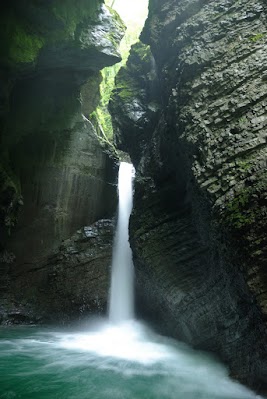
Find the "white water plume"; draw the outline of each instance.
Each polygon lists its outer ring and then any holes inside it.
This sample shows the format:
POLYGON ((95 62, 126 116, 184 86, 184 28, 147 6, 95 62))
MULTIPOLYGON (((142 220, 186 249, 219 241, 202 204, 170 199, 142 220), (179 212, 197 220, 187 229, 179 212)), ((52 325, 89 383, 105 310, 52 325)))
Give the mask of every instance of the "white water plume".
POLYGON ((256 399, 261 397, 229 378, 227 369, 207 353, 197 351, 182 343, 156 334, 142 324, 134 320, 133 291, 133 268, 131 251, 128 240, 128 226, 132 205, 132 188, 133 168, 131 164, 121 163, 119 174, 119 213, 113 253, 110 310, 110 320, 92 320, 82 329, 64 329, 58 330, 29 328, 0 329, 0 398, 65 399, 123 399, 256 399))
POLYGON ((132 208, 132 199, 133 195, 132 190, 132 181, 134 174, 134 169, 132 165, 121 161, 120 165, 118 182, 119 200, 118 219, 113 249, 112 268, 111 287, 109 313, 110 320, 114 322, 120 322, 134 318, 134 299, 133 288, 134 284, 132 255, 129 243, 129 235, 128 231, 129 219, 132 208))
POLYGON ((0 398, 67 399, 105 399, 109 398, 116 399, 253 399, 261 397, 229 378, 226 368, 209 355, 203 352, 194 350, 186 345, 165 337, 159 336, 140 323, 133 321, 115 324, 103 321, 102 325, 98 323, 96 327, 92 326, 83 331, 51 331, 28 328, 24 331, 14 330, 15 337, 5 339, 5 331, 2 332, 2 340, 0 340, 0 373, 1 377, 0 392, 0 398), (1 396, 3 392, 8 395, 1 396))

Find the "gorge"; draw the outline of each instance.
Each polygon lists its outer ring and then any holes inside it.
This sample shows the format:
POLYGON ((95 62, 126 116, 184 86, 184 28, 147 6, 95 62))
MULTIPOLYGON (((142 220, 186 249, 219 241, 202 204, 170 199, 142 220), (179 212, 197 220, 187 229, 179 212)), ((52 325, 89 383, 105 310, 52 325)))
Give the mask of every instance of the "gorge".
MULTIPOLYGON (((201 350, 213 352, 229 367, 231 376, 259 392, 267 393, 266 274, 267 257, 266 236, 267 194, 266 189, 266 159, 267 117, 266 88, 267 26, 265 1, 150 0, 148 17, 138 43, 132 47, 127 64, 118 73, 109 106, 113 122, 115 147, 129 154, 136 170, 133 210, 129 230, 136 280, 136 307, 139 315, 153 323, 158 331, 201 350)), ((100 0, 60 1, 1 2, 0 125, 1 132, 0 199, 0 233, 1 237, 0 272, 0 321, 3 325, 24 324, 70 323, 107 310, 116 200, 116 181, 119 157, 112 147, 98 143, 96 122, 89 117, 99 104, 100 69, 120 61, 118 46, 126 28, 117 13, 100 0)))
POLYGON ((214 359, 206 354, 193 350, 185 345, 155 334, 147 327, 134 319, 133 300, 133 274, 132 255, 128 240, 128 226, 132 205, 132 186, 133 170, 132 165, 122 162, 119 169, 118 185, 119 189, 119 206, 112 261, 112 271, 109 310, 109 320, 96 320, 76 328, 62 330, 29 328, 0 331, 0 372, 2 377, 0 392, 5 393, 0 397, 41 397, 74 398, 84 399, 92 396, 99 399, 110 397, 117 398, 126 397, 130 399, 141 397, 160 399, 182 399, 185 394, 188 399, 202 398, 209 399, 255 399, 259 397, 235 382, 230 380, 225 369, 214 359))

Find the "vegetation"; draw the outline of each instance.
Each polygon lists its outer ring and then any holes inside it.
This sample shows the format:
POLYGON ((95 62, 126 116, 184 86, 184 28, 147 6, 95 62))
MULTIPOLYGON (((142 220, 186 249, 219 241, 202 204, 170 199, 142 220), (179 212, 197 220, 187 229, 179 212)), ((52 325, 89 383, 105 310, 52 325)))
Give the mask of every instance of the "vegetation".
POLYGON ((227 204, 226 209, 226 215, 225 215, 227 223, 228 223, 235 228, 240 228, 244 226, 253 222, 254 220, 254 216, 252 211, 249 206, 250 200, 250 192, 245 189, 237 195, 232 201, 227 204))
POLYGON ((95 112, 96 117, 97 115, 98 122, 106 136, 110 140, 113 136, 113 131, 111 117, 108 110, 108 105, 112 90, 113 90, 115 82, 115 77, 119 70, 121 66, 122 62, 113 66, 102 69, 102 77, 103 79, 100 88, 101 101, 95 112))
POLYGON ((257 34, 256 34, 252 36, 249 38, 251 40, 249 41, 256 42, 264 38, 266 34, 267 33, 259 33, 257 34))
POLYGON ((70 40, 74 39, 74 34, 76 30, 77 24, 87 18, 91 18, 94 14, 99 4, 98 0, 79 0, 79 2, 74 2, 71 0, 55 0, 48 6, 43 7, 41 4, 35 3, 30 5, 32 14, 41 15, 45 15, 40 24, 40 19, 28 18, 26 12, 22 16, 15 7, 6 7, 0 16, 0 33, 1 37, 0 52, 1 62, 13 67, 19 68, 21 64, 30 64, 35 63, 40 51, 45 44, 62 40, 70 40))
POLYGON ((2 40, 1 41, 0 50, 1 60, 9 64, 27 63, 31 63, 35 61, 40 49, 44 45, 44 40, 41 35, 33 34, 29 25, 19 19, 12 10, 8 10, 6 15, 1 16, 1 21, 0 27, 2 40))
POLYGON ((62 23, 62 27, 65 33, 69 34, 69 35, 73 36, 76 30, 77 24, 81 21, 86 19, 92 16, 95 12, 99 4, 98 0, 80 0, 77 2, 72 0, 68 0, 60 1, 62 0, 57 0, 52 3, 52 11, 58 20, 62 23))
MULTIPOLYGON (((225 210, 223 214, 223 223, 232 228, 236 230, 247 229, 265 219, 267 212, 265 191, 266 193, 267 174, 265 171, 256 181, 252 186, 244 187, 238 191, 232 199, 228 199, 226 205, 225 210)), ((247 163, 244 167, 247 167, 247 163)))
POLYGON ((113 136, 113 131, 111 117, 108 110, 108 105, 113 88, 115 84, 115 78, 121 67, 125 66, 126 62, 128 58, 131 46, 138 40, 146 15, 147 9, 147 2, 142 0, 142 5, 140 1, 138 17, 131 19, 133 15, 127 15, 120 0, 106 0, 106 5, 111 8, 113 7, 119 14, 123 11, 122 17, 125 21, 127 29, 126 33, 121 43, 120 48, 122 59, 121 63, 102 69, 102 75, 103 79, 100 87, 101 101, 95 112, 99 124, 107 139, 111 140, 113 136))

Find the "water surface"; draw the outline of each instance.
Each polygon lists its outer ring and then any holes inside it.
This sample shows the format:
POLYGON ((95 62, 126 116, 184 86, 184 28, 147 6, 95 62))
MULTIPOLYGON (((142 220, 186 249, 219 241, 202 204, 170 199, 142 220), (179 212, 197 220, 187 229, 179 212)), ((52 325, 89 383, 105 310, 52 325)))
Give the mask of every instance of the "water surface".
POLYGON ((155 334, 141 323, 132 321, 116 325, 104 321, 85 326, 76 331, 69 329, 54 329, 31 327, 9 327, 0 329, 0 398, 67 399, 211 399, 254 399, 259 397, 244 387, 230 379, 226 369, 208 354, 194 350, 183 344, 155 334))

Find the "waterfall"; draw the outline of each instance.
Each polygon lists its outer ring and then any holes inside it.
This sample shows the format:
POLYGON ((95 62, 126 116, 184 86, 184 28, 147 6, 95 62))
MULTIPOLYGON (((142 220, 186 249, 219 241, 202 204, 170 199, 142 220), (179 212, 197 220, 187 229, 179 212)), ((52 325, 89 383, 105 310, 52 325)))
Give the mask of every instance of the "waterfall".
POLYGON ((132 185, 133 169, 131 165, 122 162, 119 173, 119 213, 113 251, 112 274, 110 306, 110 318, 112 323, 94 319, 77 331, 66 328, 57 330, 30 326, 22 329, 14 326, 0 330, 0 398, 30 397, 47 399, 54 398, 86 398, 91 397, 100 399, 113 398, 121 398, 134 399, 138 398, 171 399, 263 399, 229 378, 227 369, 207 354, 192 349, 185 344, 155 334, 150 329, 133 319, 133 267, 128 237, 128 227, 132 204, 132 185))
POLYGON ((121 322, 127 320, 132 319, 134 315, 134 284, 132 254, 129 242, 129 235, 128 231, 129 219, 132 208, 132 199, 133 195, 132 188, 132 181, 134 174, 134 169, 132 165, 121 161, 119 171, 118 185, 119 199, 118 219, 113 248, 111 285, 109 313, 110 320, 114 322, 121 322))

